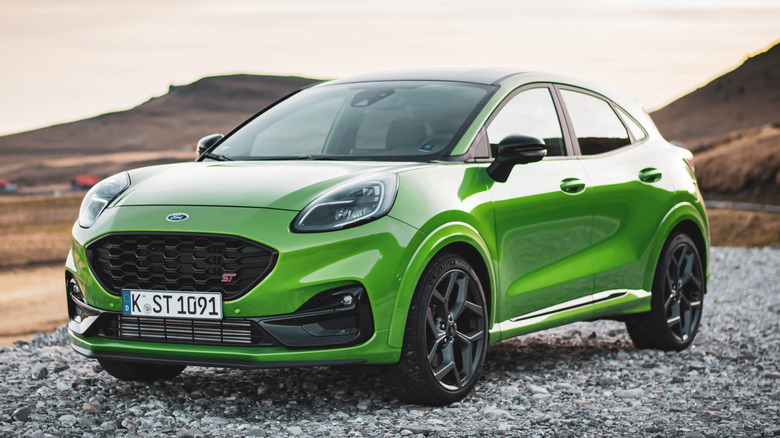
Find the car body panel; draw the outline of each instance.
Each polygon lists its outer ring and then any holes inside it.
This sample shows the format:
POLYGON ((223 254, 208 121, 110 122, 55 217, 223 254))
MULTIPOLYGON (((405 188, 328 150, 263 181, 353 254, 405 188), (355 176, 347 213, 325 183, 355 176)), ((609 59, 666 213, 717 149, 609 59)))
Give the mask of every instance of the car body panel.
POLYGON ((616 153, 582 158, 580 160, 593 186, 593 245, 592 252, 596 274, 594 290, 598 291, 615 289, 621 287, 632 289, 642 288, 641 280, 646 266, 646 242, 651 241, 661 220, 673 205, 674 184, 667 171, 660 145, 646 142, 616 153), (657 169, 661 174, 660 181, 644 182, 639 179, 640 171, 649 168, 657 169))
POLYGON ((142 175, 143 179, 128 190, 115 206, 172 205, 186 205, 199 206, 206 205, 232 207, 259 207, 299 211, 325 190, 360 176, 387 171, 400 171, 408 167, 425 167, 425 164, 411 163, 320 161, 311 166, 307 160, 294 161, 197 162, 160 166, 154 174, 142 175))
POLYGON ((514 318, 500 323, 501 340, 574 322, 610 315, 636 313, 648 311, 650 306, 650 292, 643 290, 624 290, 606 291, 599 294, 595 294, 587 299, 574 300, 560 304, 520 318, 514 318))
POLYGON ((97 337, 84 337, 71 332, 71 337, 75 346, 96 353, 127 353, 129 358, 146 356, 207 358, 225 360, 227 364, 247 362, 255 362, 266 363, 270 366, 291 366, 290 362, 299 362, 296 366, 310 366, 321 365, 328 362, 352 361, 363 364, 371 364, 392 363, 397 361, 402 350, 388 347, 387 331, 377 331, 371 339, 357 346, 342 347, 335 349, 303 350, 293 350, 282 347, 238 347, 212 346, 134 341, 120 341, 97 337))
MULTIPOLYGON (((164 218, 173 211, 171 206, 155 206, 131 207, 106 209, 102 222, 94 231, 128 232, 138 230, 148 230, 154 232, 179 232, 221 234, 229 234, 257 241, 279 251, 279 257, 273 270, 251 291, 238 299, 222 303, 225 316, 265 316, 292 312, 318 292, 356 282, 363 283, 375 305, 382 306, 385 301, 392 302, 393 292, 397 287, 397 281, 388 281, 389 273, 396 272, 405 249, 419 232, 389 216, 363 226, 369 228, 353 228, 334 233, 323 233, 312 236, 289 231, 289 225, 298 213, 282 210, 251 208, 232 208, 227 213, 221 208, 210 207, 176 206, 176 210, 189 214, 189 220, 182 222, 169 222, 164 218), (381 254, 377 249, 378 244, 384 249, 381 254), (327 251, 329 257, 322 257, 323 251, 327 251)), ((121 297, 110 294, 103 289, 90 273, 83 247, 103 233, 87 240, 85 230, 76 225, 73 230, 75 243, 76 277, 84 286, 85 296, 91 305, 106 309, 121 309, 121 297)), ((383 320, 388 314, 378 313, 375 317, 378 328, 387 325, 383 320)))
POLYGON ((498 286, 500 291, 498 319, 502 321, 554 305, 559 302, 590 296, 593 290, 593 264, 590 252, 593 193, 585 173, 577 159, 562 158, 515 166, 506 183, 493 183, 491 189, 495 219, 497 255, 494 259, 499 273, 498 286), (561 188, 562 181, 575 177, 586 185, 582 191, 574 194, 565 193, 561 188))

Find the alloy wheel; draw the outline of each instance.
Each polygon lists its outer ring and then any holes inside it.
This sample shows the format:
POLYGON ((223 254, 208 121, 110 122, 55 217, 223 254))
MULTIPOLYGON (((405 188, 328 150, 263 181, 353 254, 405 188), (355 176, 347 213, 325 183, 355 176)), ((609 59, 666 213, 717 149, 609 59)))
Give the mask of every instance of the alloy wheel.
POLYGON ((685 342, 695 330, 701 317, 703 290, 703 275, 697 254, 687 242, 681 242, 672 251, 665 271, 664 286, 664 308, 667 324, 673 336, 680 342, 685 342))
POLYGON ((435 379, 444 389, 455 390, 463 387, 469 383, 477 370, 486 341, 484 304, 481 293, 474 281, 467 273, 459 269, 453 269, 442 276, 433 289, 427 307, 425 330, 426 351, 428 363, 435 379))

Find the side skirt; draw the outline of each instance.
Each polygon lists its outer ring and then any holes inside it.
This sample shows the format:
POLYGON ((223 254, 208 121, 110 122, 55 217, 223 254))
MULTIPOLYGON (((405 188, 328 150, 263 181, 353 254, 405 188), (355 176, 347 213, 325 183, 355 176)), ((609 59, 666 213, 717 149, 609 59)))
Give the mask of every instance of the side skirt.
POLYGON ((543 309, 514 317, 495 325, 490 334, 491 341, 505 340, 517 336, 580 321, 596 319, 606 316, 613 316, 645 312, 650 311, 651 299, 651 292, 643 290, 613 290, 600 292, 588 297, 573 300, 543 309))

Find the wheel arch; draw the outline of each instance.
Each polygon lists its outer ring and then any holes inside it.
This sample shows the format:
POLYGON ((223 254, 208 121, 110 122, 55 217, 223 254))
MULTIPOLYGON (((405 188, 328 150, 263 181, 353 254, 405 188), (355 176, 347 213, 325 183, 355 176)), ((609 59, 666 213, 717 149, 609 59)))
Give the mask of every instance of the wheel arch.
POLYGON ((491 288, 492 283, 485 259, 475 247, 468 243, 461 241, 456 241, 442 248, 437 254, 444 252, 449 252, 457 255, 463 258, 474 268, 484 292, 486 303, 488 310, 488 320, 493 313, 492 308, 492 299, 491 288))
POLYGON ((704 289, 706 294, 709 274, 709 228, 704 207, 700 205, 696 206, 687 202, 678 204, 671 210, 662 221, 651 249, 650 255, 645 273, 644 284, 647 291, 651 290, 653 280, 659 259, 663 250, 664 246, 671 236, 678 232, 683 232, 693 240, 702 259, 702 263, 705 269, 705 282, 704 289))
POLYGON ((392 347, 400 348, 403 344, 403 340, 406 323, 412 298, 424 270, 435 256, 442 252, 451 252, 464 258, 474 269, 483 288, 488 309, 488 325, 492 327, 493 308, 495 289, 495 275, 491 260, 489 248, 477 230, 465 223, 451 223, 435 229, 418 247, 406 268, 395 302, 388 338, 388 344, 392 347))
MULTIPOLYGON (((689 236, 693 240, 702 259, 702 265, 706 267, 708 266, 709 255, 708 252, 709 247, 703 235, 702 231, 693 220, 686 219, 676 224, 667 238, 677 232, 681 232, 689 236)), ((706 291, 706 284, 705 286, 705 293, 706 291)))

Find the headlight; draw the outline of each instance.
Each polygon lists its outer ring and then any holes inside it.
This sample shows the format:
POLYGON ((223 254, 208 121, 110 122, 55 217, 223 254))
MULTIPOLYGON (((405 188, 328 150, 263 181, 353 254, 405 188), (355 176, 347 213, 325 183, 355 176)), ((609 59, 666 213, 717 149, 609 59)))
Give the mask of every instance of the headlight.
POLYGON ((125 172, 121 172, 98 183, 88 191, 81 205, 80 209, 78 222, 81 227, 87 228, 91 226, 106 207, 120 194, 129 187, 130 183, 129 175, 125 172))
POLYGON ((395 199, 398 184, 396 174, 384 173, 336 187, 317 198, 301 211, 292 223, 292 230, 298 232, 314 232, 339 230, 368 222, 384 216, 391 208, 395 199))

